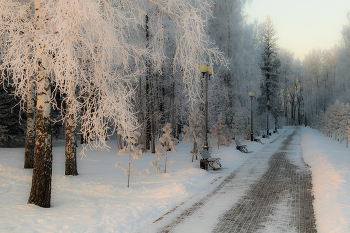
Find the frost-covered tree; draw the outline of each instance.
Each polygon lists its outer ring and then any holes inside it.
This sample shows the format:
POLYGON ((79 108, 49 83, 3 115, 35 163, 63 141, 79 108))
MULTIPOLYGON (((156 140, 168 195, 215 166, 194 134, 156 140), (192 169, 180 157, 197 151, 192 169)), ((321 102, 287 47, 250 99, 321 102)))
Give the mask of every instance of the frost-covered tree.
POLYGON ((232 136, 234 137, 239 135, 240 136, 245 137, 245 130, 247 126, 248 122, 247 121, 247 116, 249 116, 249 113, 247 109, 240 108, 235 112, 234 119, 234 120, 231 125, 232 136))
POLYGON ((340 140, 341 144, 345 139, 346 141, 346 147, 348 147, 348 141, 349 139, 348 130, 350 115, 350 106, 348 102, 345 106, 342 102, 342 106, 339 119, 340 121, 339 126, 339 130, 340 140))
POLYGON ((217 124, 214 124, 212 129, 210 130, 211 132, 211 136, 215 138, 216 139, 216 143, 218 146, 218 150, 220 145, 224 145, 229 146, 229 145, 232 141, 231 138, 231 134, 229 131, 228 127, 225 125, 223 125, 223 119, 222 114, 221 112, 218 116, 217 124))
MULTIPOLYGON (((71 1, 57 0, 32 0, 24 1, 2 0, 0 8, 1 15, 0 28, 2 53, 0 70, 7 70, 13 77, 13 84, 16 88, 15 94, 22 99, 22 108, 27 100, 31 77, 36 86, 37 99, 36 108, 36 146, 40 146, 35 151, 33 179, 32 191, 29 202, 45 207, 50 205, 52 163, 50 117, 51 106, 59 107, 51 93, 60 93, 64 96, 63 101, 71 106, 64 118, 80 120, 82 135, 91 146, 105 148, 105 140, 108 130, 120 127, 126 132, 133 131, 138 124, 135 107, 135 90, 137 78, 148 73, 147 61, 152 62, 152 69, 161 72, 162 65, 167 59, 164 52, 164 27, 157 27, 162 24, 154 24, 151 42, 146 46, 140 29, 145 27, 144 20, 150 8, 155 10, 159 22, 163 21, 161 17, 171 20, 174 32, 175 51, 171 65, 173 70, 178 72, 184 84, 183 88, 192 107, 200 98, 201 89, 199 65, 203 63, 227 65, 227 61, 207 35, 206 21, 212 16, 212 1, 162 0, 143 1, 95 0, 75 0, 71 1), (68 90, 77 90, 76 96, 69 94, 68 90), (84 109, 84 114, 78 119, 80 109, 84 109), (132 124, 125 124, 131 120, 132 124)), ((7 80, 2 74, 1 81, 7 80)))
POLYGON ((204 116, 202 112, 198 109, 194 111, 196 112, 192 112, 188 118, 188 125, 189 126, 185 125, 183 131, 184 132, 183 137, 184 141, 189 143, 193 143, 193 148, 191 152, 192 154, 192 163, 193 161, 194 155, 196 155, 196 160, 200 149, 204 143, 204 116))
POLYGON ((277 55, 278 50, 277 39, 277 32, 274 26, 274 24, 269 15, 266 19, 263 29, 263 39, 262 43, 263 49, 261 56, 262 56, 261 72, 262 71, 264 77, 260 85, 261 95, 258 99, 259 107, 259 113, 265 112, 266 108, 268 110, 266 106, 267 102, 269 102, 271 106, 276 106, 277 97, 278 79, 278 75, 277 70, 280 66, 280 60, 277 55))
POLYGON ((162 131, 162 135, 159 139, 159 144, 156 148, 156 152, 157 154, 154 161, 151 161, 151 165, 155 167, 157 172, 159 172, 162 166, 157 163, 161 160, 159 156, 161 156, 165 157, 164 169, 164 173, 166 173, 166 172, 168 152, 169 151, 177 152, 176 151, 174 146, 178 143, 177 139, 173 137, 172 132, 172 128, 170 123, 168 123, 163 127, 162 131))
POLYGON ((136 174, 148 173, 150 171, 146 170, 142 171, 144 172, 139 172, 131 167, 131 158, 132 156, 135 161, 135 159, 139 159, 142 155, 143 154, 142 149, 142 145, 138 143, 138 139, 140 135, 140 133, 136 131, 128 134, 127 135, 122 131, 118 132, 118 134, 122 135, 123 138, 127 145, 121 150, 119 150, 118 155, 123 155, 124 153, 128 153, 128 158, 129 156, 128 163, 128 168, 124 168, 119 164, 121 163, 116 163, 115 166, 120 168, 124 171, 128 178, 127 179, 127 186, 129 189, 130 177, 132 171, 136 174))
POLYGON ((210 20, 209 31, 211 38, 218 44, 220 49, 230 61, 228 68, 221 66, 213 66, 215 73, 220 74, 219 79, 215 80, 214 84, 209 84, 216 86, 212 93, 213 98, 210 102, 212 106, 211 113, 211 118, 215 120, 217 116, 221 111, 223 114, 223 122, 229 126, 233 121, 233 118, 237 108, 244 107, 248 107, 249 103, 248 93, 254 91, 256 95, 260 94, 257 92, 261 78, 261 71, 259 64, 261 61, 261 47, 258 21, 248 25, 244 19, 244 8, 248 1, 242 0, 231 1, 221 0, 214 0, 213 14, 214 18, 210 20))
MULTIPOLYGON (((31 84, 30 79, 36 83, 37 93, 36 120, 36 153, 34 159, 33 181, 31 194, 28 202, 44 207, 50 207, 51 167, 52 163, 50 117, 51 104, 55 104, 55 99, 51 97, 51 92, 59 89, 62 94, 71 89, 79 88, 78 98, 83 100, 79 101, 67 94, 64 101, 74 103, 73 110, 68 116, 77 116, 77 111, 81 109, 81 105, 86 106, 87 112, 84 117, 82 128, 84 136, 89 135, 88 139, 94 139, 95 146, 104 146, 107 125, 107 121, 122 122, 135 119, 130 111, 131 105, 132 81, 131 75, 139 74, 139 70, 130 67, 131 55, 136 59, 142 50, 125 43, 128 20, 126 14, 120 5, 116 5, 111 1, 100 2, 96 1, 56 1, 46 0, 29 1, 23 5, 16 1, 3 0, 1 6, 2 17, 0 23, 0 30, 7 42, 2 44, 4 51, 2 58, 1 70, 7 70, 12 76, 13 84, 16 88, 15 94, 26 101, 31 84), (32 8, 32 3, 35 3, 35 14, 27 17, 32 8), (86 96, 93 97, 91 101, 84 101, 86 96)), ((133 62, 134 67, 139 67, 137 62, 133 62)), ((7 76, 2 76, 2 81, 7 80, 7 76)))

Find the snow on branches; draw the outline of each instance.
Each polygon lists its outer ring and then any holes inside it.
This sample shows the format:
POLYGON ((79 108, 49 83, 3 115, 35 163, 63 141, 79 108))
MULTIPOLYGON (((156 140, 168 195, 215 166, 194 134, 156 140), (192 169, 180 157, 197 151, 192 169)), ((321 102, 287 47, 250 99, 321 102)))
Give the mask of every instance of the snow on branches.
POLYGON ((217 124, 213 125, 213 128, 209 131, 211 131, 211 136, 215 138, 216 138, 216 143, 218 146, 218 150, 220 145, 224 145, 229 146, 232 142, 231 138, 231 134, 226 126, 222 124, 223 120, 222 117, 222 113, 220 113, 218 117, 218 119, 217 124))
MULTIPOLYGON (((43 64, 50 79, 52 94, 50 104, 57 108, 62 108, 55 102, 55 93, 60 93, 64 99, 71 106, 70 113, 78 119, 82 110, 81 125, 82 133, 88 142, 93 141, 96 147, 104 148, 107 129, 113 129, 118 125, 126 131, 132 131, 138 125, 134 110, 134 92, 136 84, 135 78, 145 74, 147 69, 145 64, 146 58, 152 60, 159 71, 159 65, 167 59, 164 53, 165 45, 164 41, 165 33, 163 22, 168 20, 168 25, 172 25, 171 31, 176 43, 172 66, 174 71, 181 73, 189 102, 196 102, 200 96, 200 76, 199 65, 203 63, 228 65, 227 61, 219 50, 211 41, 206 31, 207 21, 211 17, 213 1, 162 0, 136 1, 102 0, 73 0, 69 1, 61 0, 29 0, 25 1, 1 0, 0 10, 1 14, 0 25, 1 60, 0 71, 8 70, 12 75, 11 85, 16 87, 15 95, 21 98, 23 108, 30 88, 29 78, 33 78, 33 82, 37 83, 38 64, 43 64), (153 37, 148 47, 139 30, 144 25, 145 16, 153 11, 151 19, 155 22, 151 28, 153 37), (40 5, 40 22, 33 16, 34 2, 40 5), (73 91, 77 95, 70 95, 73 91), (132 124, 125 124, 131 120, 132 124)), ((2 75, 1 82, 5 81, 6 77, 2 75)))
POLYGON ((194 155, 196 155, 196 159, 199 152, 199 150, 200 146, 204 144, 204 128, 203 130, 204 122, 204 116, 202 112, 198 109, 194 111, 196 112, 192 112, 188 118, 188 126, 186 125, 184 126, 183 131, 184 132, 183 137, 184 141, 189 143, 192 142, 193 144, 193 148, 191 152, 193 154, 192 157, 192 163, 194 155))
POLYGON ((119 164, 121 163, 116 163, 115 166, 121 168, 125 173, 128 177, 127 186, 129 188, 130 175, 132 171, 133 172, 139 175, 149 173, 149 172, 148 168, 141 172, 139 172, 131 167, 131 157, 133 157, 133 159, 139 159, 142 155, 142 145, 138 144, 137 139, 139 138, 140 134, 139 132, 134 132, 127 134, 126 134, 122 131, 118 132, 118 134, 122 136, 124 140, 127 144, 123 149, 119 150, 118 155, 122 155, 126 152, 128 152, 129 160, 128 164, 128 168, 124 168, 119 164))
POLYGON ((348 104, 345 105, 337 100, 334 105, 330 106, 327 110, 323 116, 322 121, 324 135, 331 136, 335 133, 335 139, 337 139, 341 142, 344 140, 348 141, 347 142, 347 147, 350 133, 350 105, 348 104))
MULTIPOLYGON (((165 157, 164 172, 165 174, 166 172, 168 152, 168 151, 172 150, 170 151, 176 152, 174 145, 178 143, 178 140, 172 136, 172 130, 171 125, 172 124, 168 123, 163 127, 162 131, 163 133, 159 140, 160 145, 156 146, 156 151, 155 160, 151 161, 150 164, 155 167, 156 171, 158 173, 163 166, 158 164, 159 160, 160 162, 160 157, 158 156, 162 156, 165 157)), ((171 160, 170 165, 174 162, 172 161, 171 160)))

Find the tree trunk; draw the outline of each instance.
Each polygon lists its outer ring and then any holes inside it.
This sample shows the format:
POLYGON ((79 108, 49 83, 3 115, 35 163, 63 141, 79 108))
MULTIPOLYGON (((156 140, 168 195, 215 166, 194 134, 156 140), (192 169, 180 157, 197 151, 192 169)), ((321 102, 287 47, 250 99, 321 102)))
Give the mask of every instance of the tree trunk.
POLYGON ((51 94, 50 80, 48 76, 43 73, 46 71, 39 67, 38 77, 36 117, 36 137, 35 148, 34 165, 31 190, 28 204, 34 204, 46 208, 50 208, 51 192, 52 163, 52 145, 51 124, 50 120, 51 106, 50 102, 51 94))
MULTIPOLYGON (((34 162, 34 166, 33 170, 31 192, 28 200, 28 204, 34 204, 46 208, 50 208, 51 194, 52 162, 52 140, 50 116, 51 112, 51 106, 50 102, 51 96, 51 88, 49 76, 45 69, 48 62, 43 52, 41 61, 38 61, 37 72, 37 94, 36 117, 36 136, 34 162)), ((36 29, 39 35, 42 34, 45 27, 45 19, 40 12, 42 0, 35 0, 35 11, 36 29)), ((38 48, 38 50, 45 50, 42 48, 38 48)))
MULTIPOLYGON (((24 167, 25 169, 29 169, 33 168, 34 164, 35 141, 35 109, 36 99, 35 86, 34 77, 32 76, 29 80, 29 89, 27 93, 27 128, 26 132, 25 151, 24 167)), ((27 16, 29 20, 32 17, 31 12, 27 12, 27 16)), ((31 54, 33 51, 30 47, 29 50, 31 54)), ((25 5, 29 2, 25 1, 25 5)), ((31 59, 30 55, 27 59, 31 59)))
POLYGON ((67 104, 67 110, 66 108, 67 116, 65 122, 65 175, 71 175, 75 176, 78 175, 77 167, 76 152, 76 125, 74 117, 74 115, 72 111, 71 101, 68 101, 67 104))
POLYGON ((31 85, 30 83, 30 88, 27 95, 27 129, 26 133, 25 150, 25 155, 24 168, 27 169, 33 168, 34 163, 35 141, 35 85, 32 79, 30 79, 31 85))

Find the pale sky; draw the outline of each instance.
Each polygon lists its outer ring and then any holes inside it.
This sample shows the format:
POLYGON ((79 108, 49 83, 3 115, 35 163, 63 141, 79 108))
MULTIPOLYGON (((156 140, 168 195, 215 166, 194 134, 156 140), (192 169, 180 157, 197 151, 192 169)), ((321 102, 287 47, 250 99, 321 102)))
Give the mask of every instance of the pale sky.
POLYGON ((341 32, 343 25, 347 24, 347 13, 350 12, 350 0, 252 0, 252 4, 247 4, 245 11, 249 16, 248 22, 252 22, 255 18, 260 22, 264 22, 269 14, 277 30, 278 42, 279 47, 287 49, 294 53, 296 59, 298 57, 302 60, 307 53, 313 48, 328 49, 341 40, 341 32))

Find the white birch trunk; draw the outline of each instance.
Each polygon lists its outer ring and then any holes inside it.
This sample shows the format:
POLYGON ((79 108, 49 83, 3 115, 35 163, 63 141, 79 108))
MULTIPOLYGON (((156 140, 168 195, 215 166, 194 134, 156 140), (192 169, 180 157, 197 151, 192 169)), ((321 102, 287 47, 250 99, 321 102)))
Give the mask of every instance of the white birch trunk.
MULTIPOLYGON (((50 208, 51 194, 52 162, 52 141, 50 117, 51 111, 51 105, 50 101, 51 97, 51 91, 50 78, 46 68, 48 67, 46 55, 44 53, 44 44, 41 48, 37 48, 37 52, 41 57, 41 61, 38 61, 37 74, 37 94, 36 117, 36 137, 33 176, 32 177, 32 185, 28 204, 34 204, 46 208, 50 208)), ((41 4, 46 2, 43 0, 35 0, 35 9, 36 29, 38 35, 44 35, 45 21, 40 10, 42 6, 41 4)))

